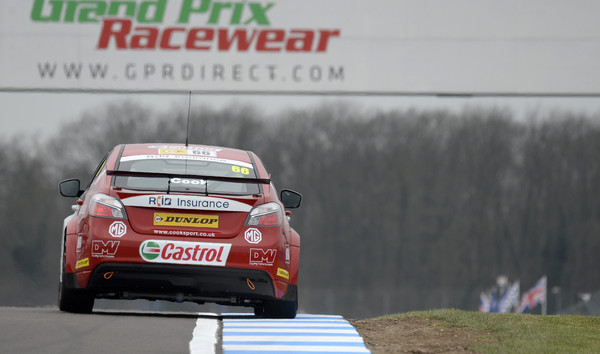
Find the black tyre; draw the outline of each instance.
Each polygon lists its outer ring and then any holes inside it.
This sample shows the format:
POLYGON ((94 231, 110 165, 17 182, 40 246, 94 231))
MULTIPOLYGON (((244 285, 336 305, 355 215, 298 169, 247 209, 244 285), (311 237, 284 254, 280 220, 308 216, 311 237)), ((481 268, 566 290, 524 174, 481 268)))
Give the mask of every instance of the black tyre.
POLYGON ((59 285, 58 296, 58 305, 60 310, 63 311, 75 313, 91 313, 93 308, 94 302, 94 295, 85 290, 81 289, 67 289, 62 281, 59 285))
POLYGON ((292 319, 296 317, 298 307, 298 303, 297 299, 295 300, 278 300, 268 301, 264 303, 262 307, 258 308, 255 308, 255 315, 260 316, 267 318, 287 318, 292 319))
POLYGON ((63 249, 62 273, 61 280, 59 281, 58 294, 58 306, 61 311, 76 313, 91 313, 93 308, 95 299, 94 294, 84 289, 72 289, 67 287, 64 280, 67 279, 67 275, 65 271, 65 252, 63 249))

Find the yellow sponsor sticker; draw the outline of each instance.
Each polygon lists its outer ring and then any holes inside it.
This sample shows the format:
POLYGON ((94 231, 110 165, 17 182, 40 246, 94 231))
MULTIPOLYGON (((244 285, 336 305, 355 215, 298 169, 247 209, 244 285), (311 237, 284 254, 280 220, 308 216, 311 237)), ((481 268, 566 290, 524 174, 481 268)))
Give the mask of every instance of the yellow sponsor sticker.
POLYGON ((208 215, 188 214, 160 213, 158 212, 154 214, 153 226, 182 226, 186 227, 209 228, 219 228, 219 215, 208 215))
POLYGON ((279 276, 286 279, 289 279, 289 273, 288 271, 284 269, 278 268, 277 271, 277 276, 279 276))
POLYGON ((89 266, 89 258, 79 260, 76 264, 76 269, 89 266))
POLYGON ((183 155, 187 154, 187 149, 171 148, 160 148, 159 150, 159 154, 161 155, 165 154, 170 155, 183 155))

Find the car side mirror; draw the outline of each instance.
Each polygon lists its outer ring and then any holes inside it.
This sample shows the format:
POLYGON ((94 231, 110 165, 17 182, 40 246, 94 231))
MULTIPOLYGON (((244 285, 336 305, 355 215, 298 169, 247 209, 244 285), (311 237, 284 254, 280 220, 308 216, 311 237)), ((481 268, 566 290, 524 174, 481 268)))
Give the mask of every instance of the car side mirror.
POLYGON ((59 190, 61 195, 65 197, 77 197, 82 196, 83 192, 80 188, 80 181, 77 179, 69 179, 63 181, 59 183, 59 190))
POLYGON ((282 190, 280 194, 281 198, 280 197, 281 201, 286 209, 290 209, 297 208, 301 205, 302 195, 294 191, 290 190, 282 190))

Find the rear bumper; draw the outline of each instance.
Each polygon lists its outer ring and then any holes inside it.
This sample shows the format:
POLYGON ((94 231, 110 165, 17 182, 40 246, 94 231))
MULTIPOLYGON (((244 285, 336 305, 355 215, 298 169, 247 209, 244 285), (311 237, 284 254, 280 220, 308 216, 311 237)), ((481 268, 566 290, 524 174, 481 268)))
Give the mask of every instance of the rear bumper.
POLYGON ((89 282, 88 289, 96 294, 96 298, 166 300, 179 302, 184 301, 191 301, 199 303, 212 302, 230 305, 242 305, 251 306, 264 300, 275 299, 274 288, 270 275, 266 272, 261 270, 191 266, 123 263, 102 263, 93 271, 89 282))

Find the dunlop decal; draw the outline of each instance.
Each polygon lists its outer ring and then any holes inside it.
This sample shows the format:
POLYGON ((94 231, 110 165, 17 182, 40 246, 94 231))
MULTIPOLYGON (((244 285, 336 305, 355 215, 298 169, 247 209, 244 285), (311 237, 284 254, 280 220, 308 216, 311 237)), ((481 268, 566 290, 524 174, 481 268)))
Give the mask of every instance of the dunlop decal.
POLYGON ((288 271, 284 269, 278 268, 277 271, 277 276, 279 276, 286 279, 289 279, 289 273, 288 271))
POLYGON ((89 265, 89 258, 79 260, 76 264, 76 266, 75 268, 77 269, 90 266, 89 265))
POLYGON ((162 213, 154 213, 153 225, 158 226, 181 226, 186 227, 209 228, 219 228, 219 215, 208 215, 186 214, 162 213))

